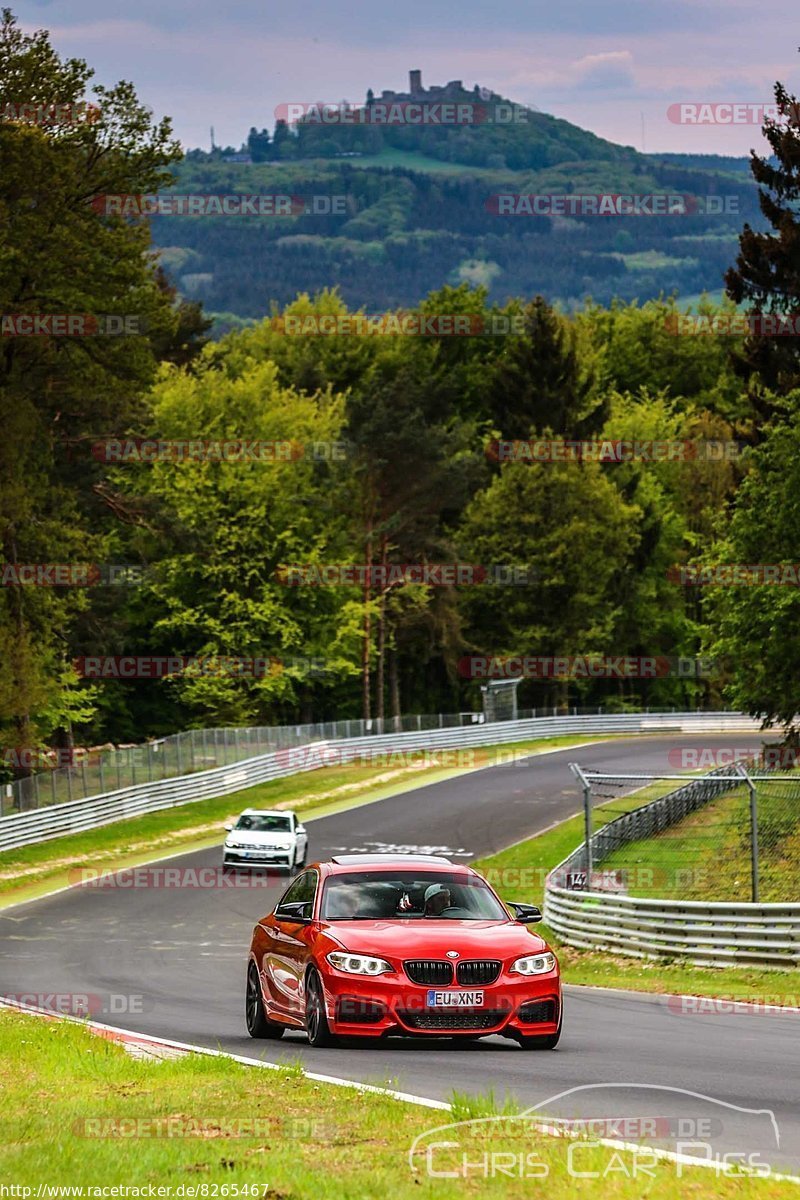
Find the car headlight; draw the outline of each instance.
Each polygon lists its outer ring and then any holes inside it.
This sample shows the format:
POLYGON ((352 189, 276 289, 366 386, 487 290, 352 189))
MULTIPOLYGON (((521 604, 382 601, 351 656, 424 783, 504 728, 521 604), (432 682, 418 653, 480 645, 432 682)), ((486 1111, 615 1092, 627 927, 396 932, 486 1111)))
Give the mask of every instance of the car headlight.
POLYGON ((226 848, 235 849, 241 849, 245 847, 245 844, 238 842, 234 840, 226 839, 225 846, 226 848))
POLYGON ((518 973, 525 976, 536 975, 551 972, 555 967, 556 963, 555 956, 550 952, 536 955, 521 957, 514 962, 510 969, 510 973, 518 973))
POLYGON ((345 973, 374 976, 393 971, 392 965, 380 958, 334 951, 327 955, 327 960, 335 967, 345 973))

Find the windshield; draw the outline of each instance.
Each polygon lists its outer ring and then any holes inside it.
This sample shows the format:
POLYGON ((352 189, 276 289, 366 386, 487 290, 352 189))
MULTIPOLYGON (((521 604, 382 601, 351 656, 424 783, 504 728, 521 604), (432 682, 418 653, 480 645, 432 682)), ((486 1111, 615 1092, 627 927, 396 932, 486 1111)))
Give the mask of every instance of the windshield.
POLYGON ((287 816, 271 814, 248 814, 240 816, 234 828, 238 830, 244 830, 254 832, 291 832, 291 818, 287 816))
POLYGON ((331 877, 326 883, 323 895, 322 918, 330 921, 368 919, 447 920, 509 920, 508 915, 482 879, 443 872, 410 871, 354 872, 331 877))

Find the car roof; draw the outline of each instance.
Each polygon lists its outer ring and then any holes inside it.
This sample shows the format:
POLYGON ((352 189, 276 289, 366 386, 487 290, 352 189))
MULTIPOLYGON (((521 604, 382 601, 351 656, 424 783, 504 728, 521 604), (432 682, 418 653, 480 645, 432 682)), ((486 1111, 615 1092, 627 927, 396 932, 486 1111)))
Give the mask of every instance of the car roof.
POLYGON ((364 870, 402 870, 417 869, 432 872, 462 873, 468 876, 476 873, 465 864, 456 864, 443 857, 431 855, 389 854, 364 854, 337 854, 329 860, 319 862, 314 865, 325 870, 326 874, 344 874, 364 870))
POLYGON ((240 816, 247 815, 282 816, 281 817, 291 816, 291 812, 287 811, 255 808, 245 808, 240 814, 240 816))
POLYGON ((330 861, 335 864, 368 863, 384 864, 388 862, 393 863, 398 861, 409 862, 437 863, 441 864, 452 865, 448 859, 438 855, 390 853, 355 853, 353 854, 344 854, 332 856, 330 861))

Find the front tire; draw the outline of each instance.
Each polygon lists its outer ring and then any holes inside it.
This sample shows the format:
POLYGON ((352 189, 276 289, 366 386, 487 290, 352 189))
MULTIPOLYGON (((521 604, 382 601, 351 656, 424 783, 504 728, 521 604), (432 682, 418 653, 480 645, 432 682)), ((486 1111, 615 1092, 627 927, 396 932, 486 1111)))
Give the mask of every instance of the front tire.
POLYGON ((252 1038, 277 1040, 283 1036, 284 1026, 269 1021, 265 1014, 258 970, 255 963, 251 961, 248 968, 245 1013, 248 1032, 252 1038))
POLYGON ((338 1039, 331 1033, 328 1023, 325 1008, 323 987, 319 974, 313 969, 308 976, 306 986, 306 1029, 309 1043, 312 1047, 323 1048, 335 1045, 338 1039))

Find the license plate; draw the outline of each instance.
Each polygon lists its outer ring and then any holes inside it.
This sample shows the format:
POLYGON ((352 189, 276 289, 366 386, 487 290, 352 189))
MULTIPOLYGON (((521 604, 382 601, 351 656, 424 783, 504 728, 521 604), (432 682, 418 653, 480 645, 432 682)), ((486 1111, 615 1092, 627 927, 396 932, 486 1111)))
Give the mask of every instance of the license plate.
POLYGON ((430 989, 427 993, 427 1007, 452 1007, 459 1008, 476 1007, 482 1005, 484 1000, 484 991, 438 991, 430 989))

